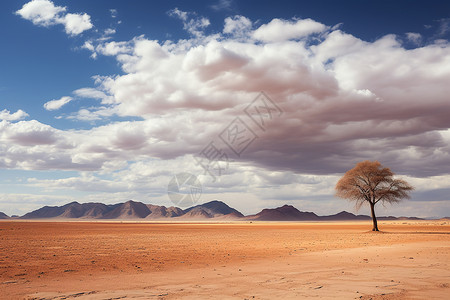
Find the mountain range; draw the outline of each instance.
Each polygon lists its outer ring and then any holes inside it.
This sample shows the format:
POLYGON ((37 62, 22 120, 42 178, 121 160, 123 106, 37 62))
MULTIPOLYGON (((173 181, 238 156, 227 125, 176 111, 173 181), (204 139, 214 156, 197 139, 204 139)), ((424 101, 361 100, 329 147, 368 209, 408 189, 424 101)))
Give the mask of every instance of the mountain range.
MULTIPOLYGON (((101 203, 84 203, 72 202, 62 206, 46 206, 13 219, 107 219, 130 220, 212 220, 232 220, 265 221, 335 221, 358 220, 370 220, 371 218, 365 215, 357 215, 344 211, 333 215, 319 216, 312 212, 307 212, 301 211, 291 205, 286 205, 276 208, 267 208, 256 214, 244 216, 242 213, 221 201, 216 200, 184 209, 173 206, 169 207, 150 204, 130 200, 124 203, 113 204, 109 205, 101 203)), ((420 218, 410 217, 390 217, 378 217, 379 220, 420 220, 420 218)), ((0 211, 0 219, 10 219, 7 215, 0 211)))

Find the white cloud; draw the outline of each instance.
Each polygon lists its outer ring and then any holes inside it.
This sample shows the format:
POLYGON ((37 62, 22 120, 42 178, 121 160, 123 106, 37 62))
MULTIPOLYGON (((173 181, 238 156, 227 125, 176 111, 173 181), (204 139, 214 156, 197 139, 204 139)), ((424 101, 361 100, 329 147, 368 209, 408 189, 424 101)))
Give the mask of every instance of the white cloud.
POLYGON ((2 134, 2 138, 4 141, 8 141, 18 145, 26 147, 30 145, 52 145, 56 140, 56 136, 57 130, 53 129, 51 126, 43 124, 35 120, 29 121, 22 121, 15 123, 10 123, 3 121, 1 129, 2 134))
POLYGON ((210 5, 211 8, 216 11, 227 10, 231 9, 232 4, 232 0, 218 0, 216 4, 210 5))
POLYGON ((138 41, 144 37, 142 36, 136 37, 130 41, 119 41, 121 42, 112 41, 108 42, 111 38, 111 36, 104 35, 104 36, 94 41, 90 40, 86 41, 81 48, 86 49, 92 52, 91 58, 96 59, 98 55, 115 56, 122 55, 122 59, 124 60, 128 57, 132 57, 130 55, 134 50, 134 44, 138 41))
POLYGON ((24 4, 22 8, 16 12, 19 15, 24 19, 32 21, 34 25, 44 26, 48 26, 57 24, 61 14, 66 11, 66 7, 55 6, 52 1, 46 0, 33 0, 25 4, 24 4))
MULTIPOLYGON (((124 117, 141 117, 144 121, 129 123, 116 123, 92 129, 79 135, 108 137, 122 126, 133 129, 124 131, 116 138, 124 143, 108 139, 101 141, 104 146, 118 152, 112 157, 108 149, 109 160, 91 159, 89 153, 84 153, 86 142, 80 142, 77 157, 83 157, 80 168, 85 168, 85 164, 99 168, 107 161, 128 159, 129 155, 169 159, 198 153, 237 116, 245 117, 243 110, 262 89, 274 99, 285 112, 246 152, 244 158, 250 164, 255 164, 271 170, 287 170, 309 174, 324 174, 343 171, 358 160, 377 158, 399 172, 417 176, 426 176, 435 165, 435 175, 444 174, 450 170, 442 166, 450 165, 448 138, 434 130, 450 128, 448 118, 443 117, 450 109, 447 98, 450 91, 446 81, 449 76, 450 50, 446 44, 432 45, 410 50, 403 48, 395 36, 389 35, 372 42, 365 42, 339 30, 324 32, 312 46, 301 40, 283 40, 276 43, 242 39, 233 35, 214 35, 175 42, 158 42, 141 37, 125 42, 105 42, 96 46, 88 44, 89 49, 99 49, 99 54, 115 56, 123 69, 124 75, 96 77, 97 89, 85 88, 74 91, 75 96, 101 100, 101 106, 84 108, 68 117, 73 119, 91 121, 108 118, 115 114, 124 117), (125 156, 122 152, 128 143, 133 150, 125 156), (135 133, 142 136, 147 142, 141 144, 135 133)), ((244 17, 229 18, 227 33, 244 24, 247 29, 252 23, 244 17)), ((178 12, 182 18, 189 21, 189 15, 178 12)), ((278 21, 282 24, 295 24, 289 21, 278 21)))
POLYGON ((93 52, 94 52, 95 48, 91 41, 87 41, 83 44, 82 48, 89 50, 93 52))
POLYGON ((179 19, 183 21, 187 21, 188 19, 188 13, 184 11, 179 10, 178 8, 175 8, 171 10, 167 13, 171 16, 174 16, 179 18, 179 19))
POLYGON ((116 30, 112 28, 107 28, 104 32, 105 35, 111 35, 116 33, 116 30))
POLYGON ((439 28, 438 35, 442 36, 446 34, 450 31, 450 18, 441 18, 443 19, 438 20, 439 24, 439 28))
POLYGON ((95 121, 103 119, 111 116, 117 113, 117 111, 113 108, 115 107, 94 107, 96 108, 86 109, 81 109, 76 113, 67 117, 69 119, 73 119, 81 121, 95 121))
POLYGON ((253 37, 258 40, 266 42, 279 42, 293 39, 297 39, 305 37, 312 34, 320 33, 326 30, 327 26, 311 19, 304 19, 293 21, 288 21, 280 19, 274 19, 267 24, 263 24, 253 33, 253 37))
POLYGON ((108 42, 99 44, 96 48, 96 52, 107 56, 115 56, 119 54, 124 54, 133 52, 133 48, 130 42, 119 42, 111 41, 113 42, 108 42))
POLYGON ((168 12, 169 16, 175 17, 179 19, 183 22, 183 28, 192 35, 196 37, 199 37, 203 36, 203 30, 211 24, 208 18, 202 17, 197 17, 195 13, 188 12, 182 11, 177 8, 174 8, 168 12))
MULTIPOLYGON (((54 181, 34 181, 34 185, 79 189, 89 179, 93 184, 85 186, 94 192, 105 188, 115 198, 126 195, 128 190, 143 186, 142 191, 132 195, 146 200, 145 193, 155 193, 161 198, 172 174, 184 171, 200 174, 207 194, 231 198, 236 195, 261 200, 258 204, 302 201, 311 208, 317 208, 309 198, 320 197, 319 205, 324 201, 334 209, 336 205, 330 203, 337 174, 346 171, 358 161, 377 159, 397 172, 414 178, 420 187, 448 178, 450 171, 449 101, 450 48, 447 42, 410 49, 405 48, 396 36, 389 35, 372 42, 366 42, 354 36, 310 20, 280 20, 269 22, 252 31, 252 22, 241 15, 226 20, 223 34, 195 34, 188 40, 158 42, 141 36, 128 41, 87 42, 84 47, 96 54, 114 56, 122 68, 123 74, 95 77, 96 88, 85 88, 74 91, 75 96, 102 100, 100 106, 80 109, 69 118, 92 121, 108 118, 114 114, 140 121, 117 121, 85 130, 58 130, 35 121, 0 122, 0 167, 42 170, 76 170, 96 173, 78 179, 54 181), (282 116, 271 121, 265 131, 252 127, 258 137, 240 157, 232 156, 232 151, 217 137, 237 115, 253 126, 253 121, 242 112, 263 89, 284 111, 282 116), (213 140, 233 159, 227 172, 216 183, 212 182, 193 158, 213 140), (242 39, 239 30, 245 31, 256 39, 242 39), (115 172, 110 184, 101 176, 115 172), (313 46, 304 41, 312 34, 316 40, 313 46), (426 182, 416 178, 438 176, 426 182), (115 182, 121 182, 120 191, 113 189, 115 182)), ((192 15, 179 11, 174 13, 187 25, 192 15)), ((242 204, 247 209, 255 204, 242 204)))
POLYGON ((19 10, 15 13, 19 15, 24 19, 32 21, 35 25, 47 27, 58 24, 64 25, 66 33, 72 36, 78 35, 87 30, 91 29, 93 25, 88 14, 84 13, 80 14, 66 13, 67 7, 55 6, 53 2, 49 0, 33 0, 23 5, 24 6, 19 10))
POLYGON ((77 113, 76 115, 67 117, 70 119, 76 119, 82 121, 94 121, 102 119, 100 117, 100 116, 92 112, 87 109, 80 109, 77 113))
POLYGON ((29 212, 40 208, 46 205, 63 205, 76 200, 76 199, 70 196, 66 195, 37 194, 15 193, 16 194, 6 193, 0 193, 0 203, 1 211, 9 215, 17 215, 21 216, 29 212))
POLYGON ((47 102, 43 105, 45 109, 49 111, 56 110, 60 109, 60 108, 68 103, 73 100, 73 98, 68 96, 65 96, 59 99, 53 100, 47 102))
POLYGON ((333 60, 338 57, 342 57, 350 54, 356 52, 360 51, 369 44, 349 34, 347 34, 339 30, 335 30, 326 35, 326 38, 320 44, 311 46, 311 49, 314 53, 315 58, 317 59, 319 64, 326 64, 329 60, 333 60))
POLYGON ((0 120, 11 121, 15 121, 23 119, 30 115, 27 114, 27 113, 20 109, 14 113, 12 113, 8 110, 4 109, 5 110, 0 111, 0 120))
POLYGON ((95 46, 94 46, 92 41, 86 41, 81 47, 82 49, 86 49, 92 52, 90 57, 93 59, 96 59, 98 55, 96 51, 95 50, 95 46))
MULTIPOLYGON (((116 55, 126 75, 99 78, 100 85, 115 99, 115 108, 120 116, 138 116, 151 120, 163 116, 181 120, 181 124, 197 124, 191 129, 198 133, 206 128, 215 128, 205 132, 203 143, 175 136, 171 140, 198 147, 206 145, 211 137, 236 116, 242 114, 242 110, 262 89, 277 100, 285 112, 284 116, 262 142, 270 158, 250 149, 246 156, 250 161, 263 164, 270 168, 286 168, 302 172, 317 172, 323 166, 323 174, 332 170, 337 173, 358 160, 377 158, 391 163, 403 173, 412 170, 393 157, 403 156, 418 159, 425 165, 427 160, 423 147, 431 149, 445 145, 441 137, 427 134, 434 131, 437 121, 443 129, 450 125, 444 118, 431 119, 435 107, 450 109, 445 103, 448 87, 444 82, 450 71, 445 67, 450 59, 448 47, 444 45, 405 50, 394 36, 386 36, 370 44, 339 30, 323 32, 315 45, 309 46, 302 41, 285 39, 290 26, 300 23, 302 30, 288 36, 292 37, 324 30, 325 26, 312 21, 307 24, 318 24, 315 30, 301 22, 279 21, 278 24, 289 24, 286 31, 284 25, 279 27, 283 38, 276 43, 241 39, 233 35, 196 37, 194 44, 186 41, 160 43, 142 38, 128 45, 134 49, 125 57, 116 55), (417 145, 415 140, 405 141, 405 146, 387 147, 391 138, 399 139, 406 134, 416 134, 418 140, 428 140, 429 146, 417 145), (360 143, 371 136, 375 139, 372 143, 360 143), (334 161, 328 157, 341 157, 334 161), (385 147, 381 154, 378 147, 385 147), (321 145, 319 150, 312 145, 321 145), (348 155, 349 148, 355 150, 348 155)), ((227 33, 243 24, 246 29, 252 24, 244 17, 236 17, 228 21, 227 33)), ((175 146, 173 151, 166 149, 159 155, 180 154, 175 146)), ((441 165, 450 158, 442 148, 441 165)), ((261 28, 268 28, 277 23, 272 22, 261 28)), ((422 169, 416 166, 415 175, 422 169)), ((185 125, 180 131, 187 132, 185 125)))
POLYGON ((230 34, 236 37, 246 37, 249 33, 252 27, 252 23, 250 19, 246 18, 247 17, 237 15, 237 16, 232 17, 228 17, 225 19, 225 23, 224 27, 223 32, 227 34, 230 34))
POLYGON ((406 36, 409 41, 417 45, 419 45, 422 40, 422 38, 421 34, 417 33, 408 32, 407 34, 406 32, 406 36))
POLYGON ((65 27, 65 29, 66 33, 72 36, 78 35, 87 30, 91 29, 93 26, 90 20, 90 16, 85 13, 83 14, 74 14, 70 13, 65 15, 63 19, 59 20, 65 27))
POLYGON ((111 9, 109 10, 112 18, 116 18, 118 14, 118 13, 117 9, 111 9))
POLYGON ((75 90, 73 93, 77 96, 83 98, 88 98, 101 100, 102 105, 103 104, 110 104, 114 103, 114 99, 110 96, 106 95, 104 92, 97 89, 91 88, 82 88, 75 90))

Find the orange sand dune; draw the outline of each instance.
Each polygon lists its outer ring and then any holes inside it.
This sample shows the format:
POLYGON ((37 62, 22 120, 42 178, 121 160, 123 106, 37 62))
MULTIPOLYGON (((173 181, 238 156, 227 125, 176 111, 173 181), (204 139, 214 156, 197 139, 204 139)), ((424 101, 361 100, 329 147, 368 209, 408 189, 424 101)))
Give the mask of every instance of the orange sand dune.
POLYGON ((120 299, 124 298, 143 299, 299 299, 311 297, 328 299, 445 299, 450 292, 450 221, 380 222, 381 233, 370 232, 370 222, 296 223, 146 223, 94 222, 21 222, 1 221, 0 229, 0 299, 120 299))

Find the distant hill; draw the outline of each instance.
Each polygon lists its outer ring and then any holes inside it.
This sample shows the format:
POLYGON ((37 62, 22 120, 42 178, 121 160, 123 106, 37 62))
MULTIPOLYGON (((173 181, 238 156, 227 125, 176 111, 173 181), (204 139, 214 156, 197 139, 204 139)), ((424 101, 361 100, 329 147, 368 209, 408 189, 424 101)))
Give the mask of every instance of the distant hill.
POLYGON ((127 202, 117 205, 111 210, 103 214, 102 218, 109 219, 127 219, 144 218, 148 216, 151 212, 149 208, 144 204, 140 202, 136 202, 131 200, 127 201, 127 202))
POLYGON ((333 221, 337 221, 356 220, 371 220, 371 217, 364 215, 355 215, 355 214, 344 211, 338 213, 337 214, 319 217, 321 218, 321 220, 333 221))
POLYGON ((109 205, 101 203, 84 203, 72 202, 62 206, 45 206, 22 216, 21 219, 38 219, 57 218, 72 219, 76 218, 81 219, 139 219, 158 220, 172 218, 177 218, 185 220, 197 220, 222 217, 229 215, 227 219, 234 219, 244 217, 241 213, 222 202, 217 200, 202 204, 183 210, 177 207, 168 207, 149 204, 130 200, 124 203, 109 205))
POLYGON ((45 206, 39 209, 26 214, 20 218, 26 219, 43 218, 54 218, 59 216, 64 213, 66 209, 70 209, 70 206, 75 205, 80 203, 77 202, 73 202, 60 207, 58 206, 45 206))
POLYGON ((218 216, 214 217, 214 220, 230 221, 239 220, 243 220, 243 215, 239 212, 232 212, 232 213, 220 216, 218 216))
POLYGON ((9 219, 9 215, 8 217, 5 213, 1 212, 0 213, 0 219, 9 219))
POLYGON ((102 218, 107 211, 111 210, 112 205, 107 205, 100 203, 85 203, 81 204, 77 202, 72 202, 62 206, 45 206, 39 209, 26 214, 19 218, 24 219, 34 219, 57 218, 102 218))
MULTIPOLYGON (((344 211, 341 212, 334 215, 325 216, 321 216, 320 219, 326 221, 343 221, 362 220, 371 220, 371 217, 366 215, 355 215, 355 214, 344 211)), ((415 217, 404 217, 384 216, 380 216, 376 218, 378 219, 376 220, 423 220, 423 219, 415 217)))
POLYGON ((252 220, 267 221, 310 221, 321 220, 315 213, 309 212, 304 212, 300 211, 296 208, 290 205, 284 205, 284 206, 272 209, 264 209, 257 214, 246 217, 246 219, 252 220))
MULTIPOLYGON (((131 220, 135 219, 150 220, 200 220, 234 220, 275 221, 342 221, 365 220, 371 220, 371 217, 364 215, 357 215, 344 211, 338 213, 333 215, 319 216, 312 212, 307 212, 301 211, 291 205, 286 205, 276 208, 267 208, 254 215, 245 216, 237 210, 228 206, 226 203, 216 200, 194 206, 183 210, 183 209, 173 206, 169 207, 150 204, 129 200, 128 202, 109 205, 101 203, 84 203, 72 202, 62 206, 46 206, 26 214, 19 219, 46 219, 50 218, 73 219, 106 219, 131 220)), ((378 217, 379 220, 421 220, 420 218, 410 217, 389 217, 378 217)), ((0 213, 0 219, 4 219, 9 218, 6 214, 0 213)))
POLYGON ((205 208, 200 207, 196 207, 192 209, 188 211, 187 211, 182 215, 177 218, 182 219, 190 219, 197 220, 208 219, 213 218, 213 215, 208 212, 205 208))
POLYGON ((183 212, 184 214, 178 217, 178 219, 205 220, 213 218, 219 220, 236 220, 245 216, 235 209, 230 207, 223 202, 216 200, 210 202, 194 206, 184 210, 183 212))
POLYGON ((232 208, 223 202, 216 200, 203 204, 198 205, 184 210, 184 214, 197 215, 202 215, 206 217, 217 217, 225 215, 232 214, 237 217, 244 217, 244 215, 235 209, 232 208))
POLYGON ((101 218, 111 209, 111 205, 106 205, 102 203, 87 203, 85 204, 81 204, 85 209, 82 218, 101 218))
POLYGON ((177 207, 168 207, 149 204, 146 204, 150 211, 150 214, 146 216, 147 219, 151 219, 154 220, 159 219, 176 217, 180 216, 184 214, 183 210, 177 207))

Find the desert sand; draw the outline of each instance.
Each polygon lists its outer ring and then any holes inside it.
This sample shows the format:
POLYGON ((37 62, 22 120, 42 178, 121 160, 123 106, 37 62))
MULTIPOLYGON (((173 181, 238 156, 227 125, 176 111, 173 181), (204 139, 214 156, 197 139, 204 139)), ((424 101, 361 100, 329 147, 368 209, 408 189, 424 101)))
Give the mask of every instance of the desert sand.
POLYGON ((7 299, 303 299, 307 298, 330 299, 448 299, 450 292, 450 221, 384 221, 379 224, 381 232, 371 232, 371 222, 271 223, 165 223, 103 222, 34 222, 0 221, 0 299, 7 299))

